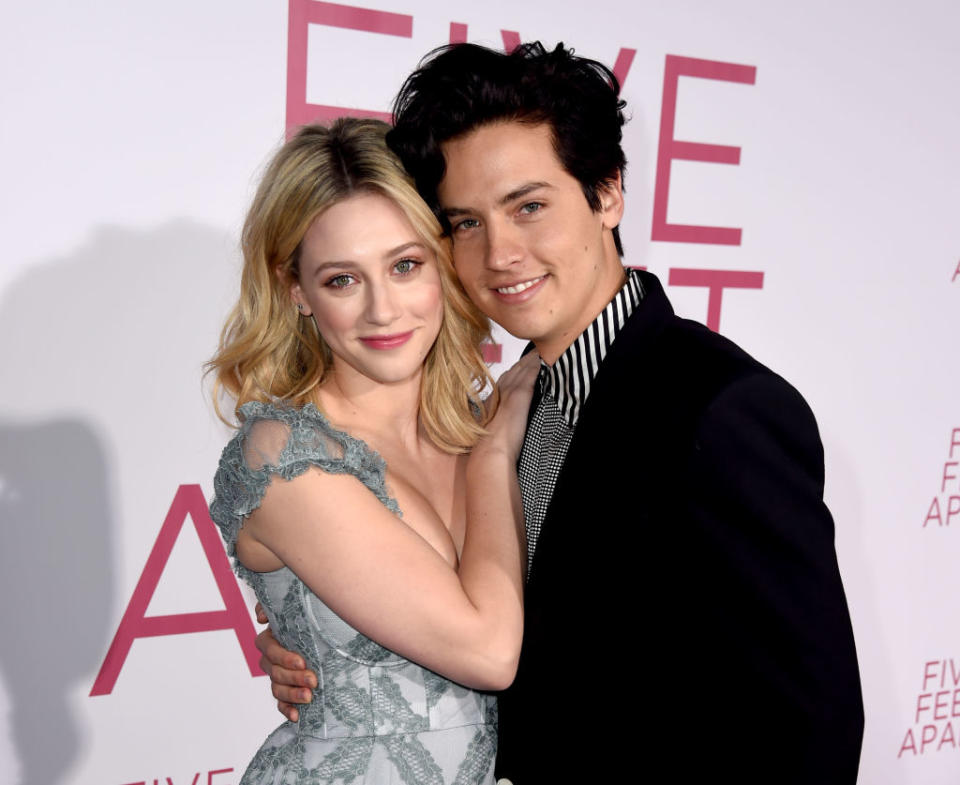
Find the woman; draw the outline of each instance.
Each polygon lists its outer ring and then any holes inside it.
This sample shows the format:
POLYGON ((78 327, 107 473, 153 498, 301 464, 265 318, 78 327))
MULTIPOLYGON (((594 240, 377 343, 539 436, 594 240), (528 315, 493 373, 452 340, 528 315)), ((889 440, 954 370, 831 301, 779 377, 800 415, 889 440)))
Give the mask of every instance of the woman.
POLYGON ((311 702, 301 708, 299 722, 278 727, 255 756, 242 783, 402 782, 411 784, 491 782, 496 735, 494 699, 474 689, 501 690, 514 678, 522 633, 522 519, 515 471, 537 360, 525 360, 501 378, 499 406, 491 418, 478 396, 490 380, 478 348, 489 327, 459 288, 439 225, 383 141, 388 126, 373 120, 341 119, 330 128, 306 127, 281 149, 267 169, 244 226, 241 295, 210 365, 215 374, 215 403, 224 391, 235 399, 241 426, 221 457, 211 511, 244 578, 253 586, 280 643, 303 654, 320 682, 311 702))

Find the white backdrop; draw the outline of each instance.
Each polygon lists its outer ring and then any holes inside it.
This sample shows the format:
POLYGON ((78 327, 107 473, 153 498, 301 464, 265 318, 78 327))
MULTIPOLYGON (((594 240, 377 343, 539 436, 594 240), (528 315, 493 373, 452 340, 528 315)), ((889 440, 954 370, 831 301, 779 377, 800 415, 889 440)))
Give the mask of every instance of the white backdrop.
MULTIPOLYGON (((960 331, 960 47, 960 5, 944 0, 781 3, 599 0, 578 4, 404 0, 362 0, 371 14, 309 0, 138 3, 50 1, 8 4, 0 30, 3 190, 0 277, 0 586, 7 610, 0 648, 0 782, 39 785, 63 783, 233 785, 262 738, 278 721, 265 678, 253 678, 235 633, 237 601, 218 590, 223 550, 209 564, 201 541, 211 532, 194 485, 209 499, 213 471, 228 429, 216 422, 201 386, 201 369, 237 288, 239 227, 259 171, 292 122, 321 106, 385 112, 403 76, 427 50, 456 37, 499 46, 517 39, 572 43, 581 54, 618 64, 629 103, 626 260, 660 275, 679 313, 711 323, 796 384, 817 414, 826 448, 828 501, 837 520, 837 545, 860 656, 867 717, 860 782, 910 785, 960 782, 960 627, 954 601, 960 587, 960 405, 956 337, 960 331), (699 234, 664 224, 740 228, 740 244, 689 241, 699 234), (723 289, 722 310, 711 309, 703 271, 733 271, 738 288, 723 289), (669 163, 671 139, 727 147, 669 163), (106 657, 128 607, 133 640, 126 656, 106 657), (148 562, 166 519, 166 538, 148 562)), ((691 706, 691 727, 707 734, 723 713, 691 706)), ((517 355, 518 343, 506 341, 504 361, 517 355)))

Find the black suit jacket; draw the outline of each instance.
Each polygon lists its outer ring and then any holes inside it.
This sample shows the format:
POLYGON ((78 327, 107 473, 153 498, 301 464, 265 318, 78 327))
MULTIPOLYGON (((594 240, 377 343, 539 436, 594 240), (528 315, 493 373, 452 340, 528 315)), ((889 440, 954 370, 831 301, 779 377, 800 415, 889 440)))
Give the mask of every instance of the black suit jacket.
POLYGON ((862 739, 863 713, 854 639, 835 555, 833 521, 823 502, 823 451, 814 417, 797 390, 730 342, 697 323, 676 318, 655 276, 643 273, 645 297, 616 340, 601 367, 584 406, 539 538, 527 587, 524 642, 516 681, 501 697, 498 775, 519 784, 576 782, 763 783, 855 783, 862 739))

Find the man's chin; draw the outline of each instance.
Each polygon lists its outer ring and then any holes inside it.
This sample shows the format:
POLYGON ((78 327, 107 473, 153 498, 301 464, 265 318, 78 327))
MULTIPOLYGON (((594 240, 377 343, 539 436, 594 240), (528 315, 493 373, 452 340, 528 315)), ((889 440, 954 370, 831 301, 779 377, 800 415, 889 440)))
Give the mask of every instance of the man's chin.
POLYGON ((489 318, 500 327, 515 338, 526 341, 536 342, 539 331, 529 325, 519 324, 510 324, 500 321, 493 315, 488 314, 489 318))

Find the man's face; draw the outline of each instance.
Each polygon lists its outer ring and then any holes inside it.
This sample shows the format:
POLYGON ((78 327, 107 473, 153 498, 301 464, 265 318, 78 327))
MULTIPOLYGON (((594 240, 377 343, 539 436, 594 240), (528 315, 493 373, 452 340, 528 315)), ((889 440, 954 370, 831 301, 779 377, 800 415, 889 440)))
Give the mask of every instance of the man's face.
POLYGON ((565 170, 554 152, 550 126, 507 121, 485 125, 442 145, 447 171, 438 188, 439 201, 452 226, 454 265, 469 296, 483 312, 517 337, 533 340, 543 360, 552 363, 595 318, 621 286, 624 274, 610 231, 618 224, 624 208, 619 183, 601 191, 601 211, 592 211, 577 180, 565 170))

